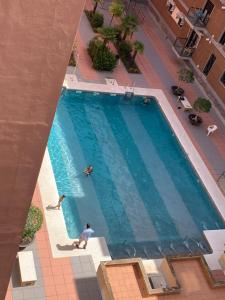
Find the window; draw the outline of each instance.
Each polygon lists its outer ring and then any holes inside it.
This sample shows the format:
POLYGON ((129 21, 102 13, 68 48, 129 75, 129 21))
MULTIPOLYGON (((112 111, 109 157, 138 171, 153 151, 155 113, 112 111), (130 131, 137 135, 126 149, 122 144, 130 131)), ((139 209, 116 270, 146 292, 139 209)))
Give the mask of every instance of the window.
POLYGON ((168 10, 171 15, 173 11, 174 11, 175 7, 176 6, 170 3, 168 6, 168 10))
POLYGON ((209 59, 203 70, 203 74, 205 74, 207 76, 212 67, 215 62, 216 58, 214 54, 212 54, 209 59))
POLYGON ((220 79, 221 82, 224 86, 225 88, 225 70, 224 72, 220 79))
POLYGON ((220 44, 223 45, 225 44, 225 29, 219 41, 220 44))

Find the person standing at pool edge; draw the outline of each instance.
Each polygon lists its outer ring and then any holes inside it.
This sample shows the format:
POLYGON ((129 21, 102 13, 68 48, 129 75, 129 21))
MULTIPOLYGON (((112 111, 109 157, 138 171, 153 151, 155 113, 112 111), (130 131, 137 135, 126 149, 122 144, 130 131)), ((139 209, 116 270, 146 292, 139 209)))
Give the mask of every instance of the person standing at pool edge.
POLYGON ((60 209, 61 205, 61 203, 64 199, 65 197, 64 193, 63 195, 59 197, 58 204, 53 208, 60 209))
POLYGON ((94 232, 94 231, 91 227, 89 223, 88 224, 87 222, 86 227, 83 231, 80 236, 79 241, 78 243, 75 242, 77 248, 79 248, 80 245, 83 241, 84 243, 83 249, 86 249, 87 244, 88 240, 92 235, 94 232))

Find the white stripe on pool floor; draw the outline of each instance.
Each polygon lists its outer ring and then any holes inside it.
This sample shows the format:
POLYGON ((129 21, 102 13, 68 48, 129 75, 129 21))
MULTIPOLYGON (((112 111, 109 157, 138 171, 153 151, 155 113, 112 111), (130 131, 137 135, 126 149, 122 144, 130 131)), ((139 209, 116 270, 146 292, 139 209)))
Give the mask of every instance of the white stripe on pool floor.
MULTIPOLYGON (((68 157, 64 157, 72 163, 69 165, 66 162, 65 165, 66 169, 69 176, 69 180, 72 181, 71 186, 75 188, 71 190, 71 192, 75 199, 77 208, 79 213, 80 219, 83 225, 87 223, 91 223, 94 228, 95 232, 95 236, 99 236, 100 231, 104 237, 108 237, 108 227, 104 216, 101 209, 100 204, 93 185, 91 178, 87 178, 83 173, 84 166, 87 166, 87 162, 85 159, 79 144, 78 138, 71 122, 69 114, 66 111, 64 107, 60 107, 60 118, 62 118, 64 123, 63 129, 64 133, 59 133, 63 137, 66 133, 66 140, 64 137, 61 146, 61 151, 62 155, 66 153, 68 157), (75 152, 74 159, 72 156, 71 150, 75 152), (97 215, 98 222, 95 222, 97 215), (68 134, 70 137, 68 140, 68 134)), ((59 122, 57 117, 56 117, 55 123, 59 122)))

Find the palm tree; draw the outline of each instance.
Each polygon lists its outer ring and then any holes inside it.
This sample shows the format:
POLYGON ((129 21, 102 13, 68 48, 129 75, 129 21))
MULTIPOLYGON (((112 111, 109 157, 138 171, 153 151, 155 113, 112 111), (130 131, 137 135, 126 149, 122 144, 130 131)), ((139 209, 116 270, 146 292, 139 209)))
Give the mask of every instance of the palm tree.
POLYGON ((131 15, 128 15, 123 18, 122 19, 121 27, 123 32, 124 32, 122 39, 123 40, 125 40, 128 34, 132 34, 133 32, 137 30, 138 22, 137 18, 136 17, 131 15))
POLYGON ((103 44, 105 48, 107 44, 110 41, 115 41, 116 37, 117 37, 118 31, 116 28, 110 27, 101 27, 103 28, 98 28, 98 32, 103 40, 103 44))
POLYGON ((92 12, 94 14, 95 13, 98 6, 98 4, 102 3, 104 1, 102 0, 94 0, 95 4, 92 12))
POLYGON ((132 57, 133 61, 135 60, 137 53, 142 54, 144 51, 144 45, 143 43, 139 41, 135 41, 133 44, 133 52, 134 50, 132 57))
POLYGON ((109 9, 109 11, 112 15, 112 17, 110 21, 109 25, 111 25, 113 20, 114 16, 119 17, 121 17, 124 11, 124 7, 125 8, 123 3, 117 0, 118 1, 114 1, 110 4, 109 9))

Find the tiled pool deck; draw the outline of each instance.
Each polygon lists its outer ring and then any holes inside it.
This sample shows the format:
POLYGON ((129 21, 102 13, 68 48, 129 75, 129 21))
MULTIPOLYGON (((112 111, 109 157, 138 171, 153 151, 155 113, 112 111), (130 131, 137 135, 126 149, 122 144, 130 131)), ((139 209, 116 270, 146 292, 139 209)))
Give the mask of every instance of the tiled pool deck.
MULTIPOLYGON (((143 75, 128 75, 124 67, 121 63, 112 74, 100 74, 96 72, 91 68, 89 58, 85 50, 88 39, 92 34, 84 15, 82 19, 82 25, 77 36, 77 44, 80 54, 77 75, 85 81, 103 83, 105 77, 112 77, 116 79, 119 85, 131 85, 135 81, 138 86, 155 88, 163 91, 170 105, 201 157, 211 173, 208 177, 212 179, 212 175, 216 181, 221 172, 225 170, 225 145, 224 140, 225 134, 224 121, 219 117, 214 109, 208 114, 203 115, 204 122, 202 128, 193 128, 187 121, 186 114, 178 110, 175 98, 171 96, 169 90, 171 85, 177 83, 177 72, 183 65, 182 61, 177 60, 164 36, 157 27, 153 21, 149 12, 145 12, 147 17, 141 27, 135 38, 142 40, 145 45, 145 54, 136 58, 143 75), (218 124, 219 130, 208 139, 205 132, 208 125, 213 123, 218 124)), ((17 284, 16 276, 13 275, 6 298, 15 300, 22 299, 63 299, 91 299, 89 300, 101 299, 96 279, 95 268, 90 252, 83 256, 65 257, 56 257, 52 251, 49 234, 45 223, 37 234, 35 243, 31 246, 35 256, 35 261, 38 278, 37 284, 33 287, 19 288, 17 284)), ((150 299, 194 299, 221 300, 225 298, 225 294, 210 290, 202 277, 202 273, 197 266, 193 264, 188 266, 181 262, 177 262, 175 268, 181 275, 181 280, 185 287, 182 295, 172 296, 155 297, 150 299)), ((196 97, 202 95, 198 85, 194 84, 192 85, 184 85, 187 97, 192 103, 196 97)), ((217 240, 215 244, 215 249, 218 253, 223 251, 224 242, 218 234, 214 235, 206 233, 210 239, 217 240)), ((42 207, 39 187, 37 186, 34 194, 33 201, 36 205, 42 207)), ((49 201, 48 205, 56 200, 56 195, 51 193, 45 201, 49 201)), ((129 281, 129 275, 125 274, 126 280, 129 281)), ((87 4, 90 8, 91 2, 88 0, 87 4)), ((214 257, 210 263, 214 266, 214 257)), ((61 217, 57 214, 56 219, 61 217)), ((222 200, 221 204, 223 207, 224 203, 222 200)), ((74 249, 69 250, 74 253, 74 249)), ((54 214, 59 212, 54 211, 54 214)))

